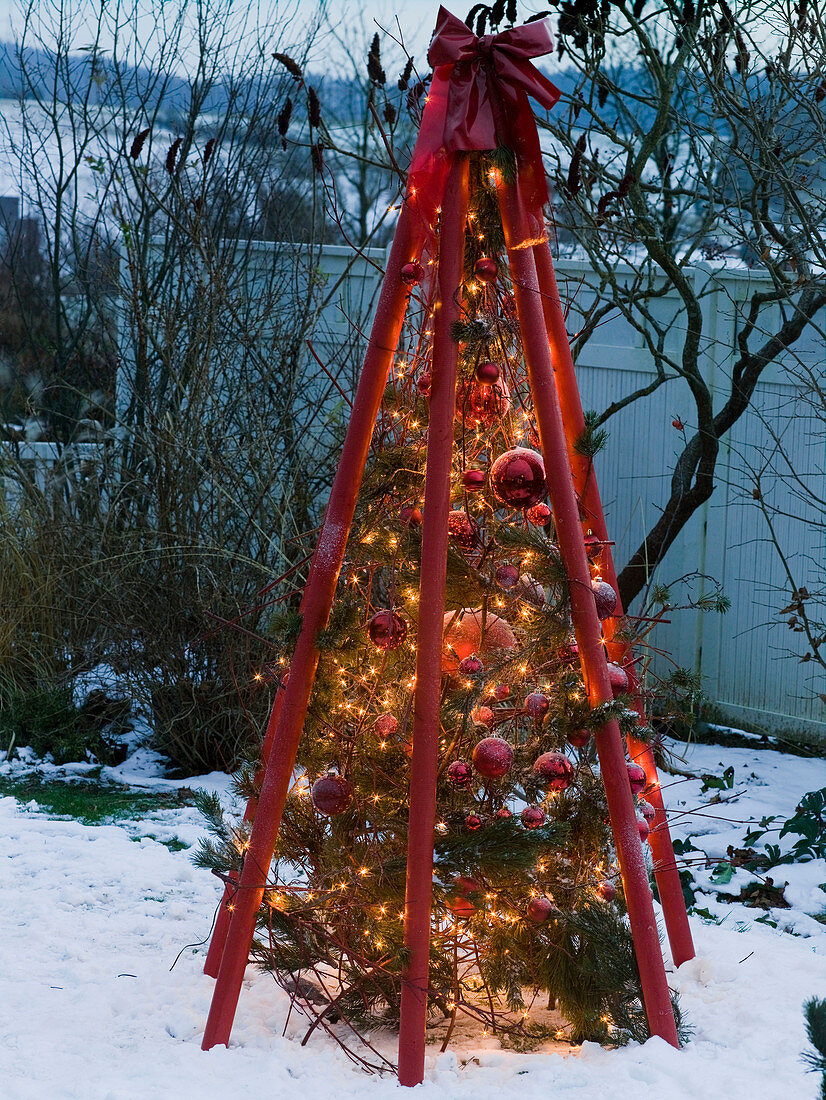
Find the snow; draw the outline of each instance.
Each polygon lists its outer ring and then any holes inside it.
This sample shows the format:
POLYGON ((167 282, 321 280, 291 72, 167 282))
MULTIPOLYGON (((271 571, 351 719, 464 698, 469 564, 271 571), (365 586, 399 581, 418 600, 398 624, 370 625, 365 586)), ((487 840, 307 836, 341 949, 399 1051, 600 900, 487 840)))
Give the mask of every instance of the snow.
MULTIPOLYGON (((32 801, 25 807, 9 797, 0 798, 0 1093, 6 1099, 126 1100, 177 1097, 211 1100, 263 1090, 274 1099, 301 1093, 304 1100, 399 1097, 393 1077, 365 1076, 329 1038, 316 1034, 301 1047, 306 1022, 295 1011, 283 1036, 288 1000, 271 978, 248 968, 230 1048, 199 1049, 214 982, 202 974, 205 944, 222 886, 215 877, 191 867, 188 851, 169 851, 162 842, 177 838, 193 845, 203 829, 192 807, 159 810, 140 820, 92 826, 47 817, 32 801)), ((695 1034, 681 1052, 656 1039, 610 1052, 590 1043, 574 1050, 555 1044, 527 1055, 501 1050, 494 1039, 463 1035, 459 1046, 444 1055, 429 1050, 425 1084, 415 1093, 423 1100, 616 1096, 650 1095, 669 1100, 725 1095, 726 1100, 803 1100, 817 1096, 818 1076, 806 1073, 799 1054, 806 1046, 801 1004, 809 997, 826 993, 826 929, 809 915, 826 909, 824 860, 770 869, 794 908, 769 912, 778 927, 756 921, 764 912, 716 901, 712 892, 696 900, 722 923, 691 919, 698 957, 668 974, 695 1034)), ((826 762, 756 749, 692 746, 680 766, 699 774, 734 766, 733 789, 700 793, 701 781, 662 776, 677 836, 689 836, 716 861, 730 843, 740 847, 750 822, 767 815, 790 816, 803 793, 826 785, 826 762)), ((207 787, 228 796, 228 777, 218 774, 179 782, 159 778, 156 760, 140 752, 107 775, 143 788, 207 787)), ((755 876, 739 869, 722 890, 735 893, 755 876)), ((0 764, 0 771, 30 772, 32 764, 0 764)), ((714 867, 693 869, 698 882, 708 883, 714 867)), ((386 1035, 375 1042, 392 1057, 392 1039, 386 1035)))

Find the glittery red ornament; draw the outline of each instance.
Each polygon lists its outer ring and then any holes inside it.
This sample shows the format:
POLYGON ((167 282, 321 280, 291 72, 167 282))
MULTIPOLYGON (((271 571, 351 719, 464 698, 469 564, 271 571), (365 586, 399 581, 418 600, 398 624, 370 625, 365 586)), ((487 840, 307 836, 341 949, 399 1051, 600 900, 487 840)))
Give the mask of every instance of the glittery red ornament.
POLYGON ((650 830, 647 822, 643 816, 637 816, 637 824, 639 835, 641 842, 645 842, 648 838, 650 830))
POLYGON ((584 538, 586 553, 590 561, 594 561, 599 555, 602 549, 602 543, 597 536, 591 533, 587 533, 584 538))
POLYGON ((458 670, 461 674, 469 676, 478 675, 484 671, 484 666, 482 661, 474 654, 463 659, 459 664, 458 670))
POLYGON ((496 459, 490 468, 490 482, 493 493, 500 502, 510 507, 524 509, 529 508, 536 503, 545 491, 545 472, 542 457, 538 452, 520 446, 505 452, 496 459))
POLYGON ((520 816, 524 826, 529 829, 534 829, 543 826, 547 817, 544 812, 539 806, 533 805, 528 805, 522 812, 520 816))
POLYGON ((479 544, 479 532, 476 523, 462 510, 450 511, 448 518, 448 533, 458 547, 467 551, 473 550, 479 544))
POLYGON ((494 712, 490 707, 484 706, 478 706, 471 713, 471 718, 474 723, 478 725, 491 726, 494 720, 494 712))
POLYGON ((637 808, 649 825, 653 822, 656 815, 655 807, 646 800, 639 800, 637 808))
POLYGON ((513 763, 514 754, 512 746, 503 738, 495 737, 488 737, 478 742, 474 749, 472 759, 476 771, 485 778, 499 778, 509 771, 513 763))
POLYGON ((565 662, 573 662, 579 660, 579 649, 576 640, 572 638, 567 644, 560 647, 558 653, 559 659, 565 662))
POLYGON ((498 271, 498 265, 495 259, 485 256, 481 256, 476 262, 474 266, 474 276, 481 282, 485 284, 492 282, 496 278, 498 271))
POLYGON ((479 363, 476 368, 475 373, 476 380, 484 386, 490 386, 495 384, 501 376, 502 372, 499 364, 492 361, 485 361, 479 363))
POLYGON ((540 692, 532 692, 525 698, 525 708, 528 714, 534 718, 541 718, 548 712, 549 706, 549 700, 547 696, 540 692))
POLYGON ((486 476, 483 470, 475 469, 468 469, 463 472, 462 479, 464 489, 469 492, 475 492, 481 490, 484 486, 486 476))
POLYGON ((482 384, 474 379, 462 382, 457 388, 456 407, 456 417, 468 428, 487 428, 492 426, 509 412, 511 404, 508 390, 501 377, 493 384, 482 384))
POLYGON ((558 912, 557 906, 550 900, 546 897, 537 897, 532 899, 528 902, 526 913, 529 920, 533 923, 539 924, 547 921, 554 912, 558 912))
POLYGON ((399 515, 400 521, 403 526, 420 526, 423 521, 422 511, 417 507, 405 506, 400 510, 399 515))
POLYGON ((590 731, 586 729, 580 729, 578 730, 571 730, 567 735, 566 739, 569 744, 576 748, 581 749, 589 744, 591 737, 590 731))
POLYGON ((448 767, 446 773, 446 778, 451 785, 458 788, 467 786, 470 782, 472 778, 472 770, 470 764, 463 760, 454 760, 448 767))
POLYGON ((426 397, 429 397, 432 389, 432 374, 428 371, 419 375, 416 382, 416 386, 420 394, 426 397))
POLYGON ((352 801, 353 789, 350 783, 343 777, 331 772, 315 780, 311 790, 311 800, 316 810, 326 816, 335 816, 344 812, 352 801))
POLYGON ((591 581, 591 587, 594 594, 597 612, 600 620, 604 620, 611 617, 614 613, 617 605, 617 593, 611 585, 597 577, 591 581))
POLYGON ((627 690, 628 686, 628 678, 624 669, 619 665, 613 662, 609 662, 607 666, 610 684, 613 693, 615 697, 627 690))
POLYGON ((507 807, 503 806, 496 812, 495 817, 499 819, 505 820, 509 819, 513 816, 511 812, 507 807))
POLYGON ((552 515, 551 510, 545 503, 538 503, 527 510, 526 515, 530 523, 535 526, 545 526, 551 521, 552 515))
POLYGON ((557 790, 561 791, 567 789, 570 785, 574 775, 574 769, 572 763, 564 753, 556 752, 549 752, 541 755, 535 762, 533 768, 534 773, 545 785, 550 790, 557 790))
POLYGON ((645 788, 647 784, 647 778, 644 769, 639 765, 633 762, 629 762, 626 766, 629 780, 632 792, 635 796, 640 794, 645 788))
POLYGON ((519 582, 520 574, 517 566, 506 564, 498 567, 495 574, 496 583, 502 588, 508 590, 514 588, 519 582))
POLYGON ((378 649, 391 650, 398 648, 403 642, 407 634, 408 627, 406 621, 397 613, 390 610, 384 610, 376 613, 368 622, 368 632, 371 640, 378 649))
POLYGON ((447 907, 452 914, 458 919, 467 919, 475 914, 476 909, 472 902, 466 898, 460 897, 454 897, 447 901, 447 907))
POLYGON ((599 883, 596 888, 596 892, 601 899, 609 903, 615 900, 617 892, 616 886, 610 880, 606 880, 599 883))
POLYGON ((406 285, 411 286, 417 286, 424 278, 425 274, 425 270, 422 264, 417 261, 411 261, 404 264, 401 269, 400 274, 401 281, 406 285))
POLYGON ((476 831, 482 826, 482 820, 478 815, 470 814, 466 816, 464 823, 466 828, 471 832, 476 831))
POLYGON ((502 701, 510 696, 511 690, 507 684, 496 684, 493 690, 494 698, 498 701, 502 701))
POLYGON ((399 724, 395 716, 389 713, 385 713, 377 718, 374 724, 374 729, 380 737, 386 738, 398 732, 399 724))
POLYGON ((504 650, 509 651, 517 648, 517 642, 512 630, 506 620, 489 612, 483 617, 482 608, 470 610, 465 608, 458 616, 455 612, 446 612, 444 619, 445 634, 442 661, 442 672, 457 673, 460 660, 474 653, 484 659, 489 654, 504 650), (484 620, 484 635, 481 633, 484 620))

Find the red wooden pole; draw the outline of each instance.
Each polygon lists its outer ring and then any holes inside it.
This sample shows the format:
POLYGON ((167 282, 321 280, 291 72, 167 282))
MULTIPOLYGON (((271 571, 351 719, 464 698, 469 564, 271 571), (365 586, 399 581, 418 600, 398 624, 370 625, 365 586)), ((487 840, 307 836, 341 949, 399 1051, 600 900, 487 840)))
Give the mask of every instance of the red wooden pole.
MULTIPOLYGON (((546 469, 548 489, 562 561, 569 579, 571 612, 591 707, 613 700, 600 625, 590 584, 590 575, 569 461, 532 248, 516 183, 500 181, 499 196, 515 299, 529 381, 546 469)), ((613 719, 594 735, 624 889, 650 1031, 673 1045, 679 1046, 647 875, 618 723, 613 719)))
MULTIPOLYGON (((547 241, 533 247, 559 400, 575 488, 585 515, 583 522, 603 544, 600 559, 602 578, 618 592, 617 578, 595 471, 592 459, 577 450, 576 443, 585 429, 585 420, 550 250, 547 241)), ((649 837, 655 875, 674 964, 678 966, 695 956, 695 952, 682 889, 653 753, 648 745, 631 735, 626 736, 631 757, 645 769, 647 780, 646 796, 655 808, 655 819, 649 837)), ((614 640, 613 636, 624 609, 618 602, 617 616, 605 624, 606 646, 610 660, 622 665, 633 652, 628 642, 614 640)), ((629 680, 629 687, 641 724, 645 724, 645 712, 634 665, 630 661, 625 667, 629 680)))
POLYGON ((328 621, 370 445, 372 434, 406 310, 408 291, 400 276, 402 265, 418 257, 426 227, 416 212, 406 203, 401 210, 350 420, 302 604, 302 626, 294 652, 254 822, 201 1048, 228 1043, 259 910, 274 850, 319 657, 316 640, 328 621))
POLYGON ((468 164, 466 155, 454 154, 442 207, 440 245, 429 408, 417 643, 416 677, 410 787, 404 933, 408 962, 402 979, 398 1066, 398 1078, 401 1085, 412 1086, 423 1081, 430 950, 434 830, 436 817, 436 793, 440 729, 440 698, 451 474, 454 433, 458 345, 451 335, 451 326, 459 318, 458 289, 463 273, 464 239, 468 200, 468 164))
MULTIPOLYGON (((210 977, 217 978, 229 928, 231 914, 238 888, 237 881, 234 885, 226 884, 213 931, 204 967, 204 973, 210 977)), ((260 765, 255 778, 259 785, 263 780, 282 706, 284 689, 280 686, 274 700, 260 754, 260 765)), ((243 821, 253 821, 257 807, 257 799, 251 795, 246 806, 243 821)))

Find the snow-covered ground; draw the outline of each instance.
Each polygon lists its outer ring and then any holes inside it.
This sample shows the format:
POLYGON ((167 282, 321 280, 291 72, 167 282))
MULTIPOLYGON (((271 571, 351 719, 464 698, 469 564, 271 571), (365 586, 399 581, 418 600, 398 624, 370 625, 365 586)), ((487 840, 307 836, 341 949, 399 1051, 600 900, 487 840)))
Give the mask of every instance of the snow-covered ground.
MULTIPOLYGON (((146 1100, 169 1097, 209 1100, 249 1094, 317 1100, 352 1097, 381 1099, 401 1092, 392 1078, 365 1077, 328 1038, 315 1034, 304 1048, 295 1040, 307 1027, 295 1013, 283 1038, 287 999, 272 979, 249 968, 230 1048, 201 1052, 200 1042, 213 984, 202 972, 205 946, 188 947, 206 938, 221 889, 214 877, 191 866, 188 851, 170 851, 162 842, 176 837, 191 845, 202 832, 193 808, 158 811, 141 821, 92 827, 48 817, 33 804, 22 808, 10 797, 0 799, 0 1092, 2 1100, 146 1100)), ((432 1052, 420 1095, 424 1100, 563 1097, 656 1097, 667 1100, 725 1096, 725 1100, 801 1100, 818 1095, 818 1077, 806 1074, 799 1054, 806 1046, 801 1007, 807 997, 826 995, 826 928, 808 916, 826 909, 826 862, 817 860, 769 871, 794 907, 769 913, 779 927, 754 921, 764 913, 701 895, 696 903, 723 921, 720 925, 692 917, 698 957, 669 974, 695 1035, 679 1053, 658 1039, 610 1052, 593 1045, 520 1054, 498 1050, 495 1040, 478 1037, 443 1055, 432 1052)), ((685 765, 699 774, 735 766, 734 789, 719 792, 720 803, 709 805, 698 781, 676 781, 665 789, 674 811, 675 831, 715 857, 741 842, 751 822, 768 814, 789 817, 803 793, 826 786, 826 762, 758 750, 694 746, 685 765)), ((153 760, 144 754, 109 774, 148 786, 175 787, 152 778, 153 760)), ((722 889, 731 894, 756 877, 740 870, 722 889)), ((226 788, 226 778, 215 775, 186 784, 226 788)), ((707 882, 712 870, 695 871, 707 882)))

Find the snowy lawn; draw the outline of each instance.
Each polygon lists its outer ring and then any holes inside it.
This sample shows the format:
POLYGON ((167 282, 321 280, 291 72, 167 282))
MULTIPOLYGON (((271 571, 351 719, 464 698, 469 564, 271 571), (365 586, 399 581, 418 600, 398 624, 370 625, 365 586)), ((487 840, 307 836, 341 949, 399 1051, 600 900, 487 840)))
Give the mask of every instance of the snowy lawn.
MULTIPOLYGON (((188 850, 172 851, 162 841, 194 843, 202 830, 195 811, 187 807, 160 811, 138 821, 92 826, 50 817, 7 796, 0 799, 0 1092, 2 1099, 57 1098, 128 1100, 177 1097, 206 1100, 251 1094, 319 1100, 400 1095, 393 1079, 364 1076, 329 1039, 316 1033, 303 1049, 296 1040, 308 1026, 296 1012, 282 1038, 288 1000, 271 979, 249 968, 230 1049, 199 1050, 213 983, 202 974, 205 946, 183 949, 206 938, 221 889, 215 878, 190 866, 188 850)), ((723 923, 691 918, 699 957, 669 974, 695 1035, 680 1053, 658 1039, 611 1052, 594 1045, 521 1054, 499 1050, 494 1039, 464 1039, 461 1048, 429 1057, 426 1081, 416 1096, 467 1099, 654 1096, 664 1100, 722 1097, 726 1100, 804 1100, 818 1096, 818 1077, 806 1074, 799 1054, 806 1046, 801 1005, 810 995, 826 996, 826 928, 810 916, 826 910, 826 862, 817 860, 767 871, 793 906, 766 914, 778 927, 756 921, 765 911, 715 901, 716 890, 734 894, 757 877, 739 869, 730 881, 698 896, 697 904, 723 923)), ((695 836, 694 844, 713 857, 724 856, 729 843, 739 848, 750 823, 767 815, 790 816, 803 793, 826 786, 826 762, 758 750, 694 746, 685 765, 699 774, 735 766, 733 788, 701 794, 697 780, 666 786, 678 837, 695 836)), ((108 774, 125 782, 172 790, 177 784, 151 779, 152 759, 138 757, 108 774)), ((227 778, 215 775, 186 784, 225 788, 227 778)), ((709 884, 713 869, 694 870, 698 882, 709 884)))

